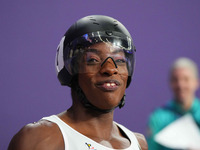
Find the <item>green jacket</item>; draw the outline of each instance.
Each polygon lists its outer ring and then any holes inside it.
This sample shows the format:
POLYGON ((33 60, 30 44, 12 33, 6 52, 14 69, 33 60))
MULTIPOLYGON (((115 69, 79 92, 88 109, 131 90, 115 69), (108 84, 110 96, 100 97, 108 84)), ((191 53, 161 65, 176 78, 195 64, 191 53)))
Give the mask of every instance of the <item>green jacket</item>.
POLYGON ((147 137, 148 147, 149 145, 149 150, 171 150, 171 149, 164 147, 160 145, 154 141, 154 136, 160 131, 168 125, 177 119, 186 114, 189 113, 192 115, 195 121, 199 128, 200 130, 200 102, 198 98, 195 98, 191 107, 188 111, 184 111, 180 105, 176 101, 172 100, 163 107, 157 109, 150 115, 149 120, 148 126, 149 130, 147 137))

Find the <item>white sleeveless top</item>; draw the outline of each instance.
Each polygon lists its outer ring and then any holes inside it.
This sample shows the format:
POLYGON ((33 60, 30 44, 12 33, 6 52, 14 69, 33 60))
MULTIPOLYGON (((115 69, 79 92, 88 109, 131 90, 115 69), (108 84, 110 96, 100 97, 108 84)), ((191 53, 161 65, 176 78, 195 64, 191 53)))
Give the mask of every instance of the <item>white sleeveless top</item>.
MULTIPOLYGON (((52 116, 42 118, 42 120, 46 120, 54 123, 57 124, 63 136, 65 148, 65 150, 114 150, 116 149, 109 148, 98 143, 82 134, 77 131, 68 125, 57 116, 56 115, 52 115, 52 116)), ((131 145, 127 148, 122 150, 141 150, 140 146, 134 133, 123 126, 115 122, 115 123, 126 135, 129 139, 131 143, 131 145)))

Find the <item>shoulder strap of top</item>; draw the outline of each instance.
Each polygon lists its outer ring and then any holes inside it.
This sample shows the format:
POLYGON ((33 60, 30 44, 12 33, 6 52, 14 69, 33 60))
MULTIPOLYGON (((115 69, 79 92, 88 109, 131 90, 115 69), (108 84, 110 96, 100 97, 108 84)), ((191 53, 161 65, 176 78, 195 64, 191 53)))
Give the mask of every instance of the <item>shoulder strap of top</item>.
MULTIPOLYGON (((57 124, 62 134, 64 142, 65 148, 65 150, 69 150, 69 144, 67 134, 65 134, 66 125, 58 116, 54 115, 48 117, 44 117, 40 120, 46 120, 54 123, 57 124)), ((134 150, 135 149, 141 150, 141 148, 137 139, 134 133, 122 125, 115 122, 118 127, 128 136, 130 141, 131 141, 131 145, 127 150, 129 150, 130 147, 131 150, 134 146, 134 150)))
POLYGON ((124 130, 124 132, 130 139, 129 140, 131 141, 131 145, 137 145, 139 150, 141 150, 141 147, 134 133, 122 125, 115 122, 118 127, 122 129, 123 132, 124 130))

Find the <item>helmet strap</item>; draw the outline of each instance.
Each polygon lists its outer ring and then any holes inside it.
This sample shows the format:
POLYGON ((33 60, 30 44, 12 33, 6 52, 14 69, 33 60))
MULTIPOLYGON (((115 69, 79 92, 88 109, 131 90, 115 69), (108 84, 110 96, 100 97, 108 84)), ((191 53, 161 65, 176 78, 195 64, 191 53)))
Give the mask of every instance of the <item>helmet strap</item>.
POLYGON ((120 109, 125 105, 125 99, 126 95, 125 93, 121 100, 118 106, 120 109))

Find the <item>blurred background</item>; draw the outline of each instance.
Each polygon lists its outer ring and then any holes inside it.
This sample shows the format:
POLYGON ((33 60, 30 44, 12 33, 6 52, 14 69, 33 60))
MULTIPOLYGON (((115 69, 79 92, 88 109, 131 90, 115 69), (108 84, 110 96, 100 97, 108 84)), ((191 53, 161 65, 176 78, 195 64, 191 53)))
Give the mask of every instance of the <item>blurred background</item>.
MULTIPOLYGON (((16 1, 6 0, 0 0, 0 43, 1 47, 0 60, 0 140, 0 150, 6 149, 13 135, 17 132, 26 124, 32 122, 37 121, 43 117, 58 113, 65 110, 71 106, 70 88, 61 86, 56 76, 54 63, 57 45, 65 32, 76 20, 88 15, 98 14, 111 16, 124 24, 130 32, 132 36, 137 49, 136 56, 136 67, 132 82, 126 93, 126 106, 122 109, 116 109, 115 114, 115 120, 135 132, 146 133, 146 127, 149 114, 157 107, 166 103, 172 97, 168 83, 168 73, 170 65, 176 58, 184 56, 193 59, 200 68, 200 0, 169 0, 165 1, 155 0, 148 1, 142 0, 103 0, 99 1, 85 0, 38 0, 30 1, 20 0, 16 1)), ((196 96, 200 97, 200 92, 198 91, 196 96)))

